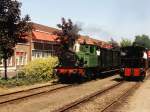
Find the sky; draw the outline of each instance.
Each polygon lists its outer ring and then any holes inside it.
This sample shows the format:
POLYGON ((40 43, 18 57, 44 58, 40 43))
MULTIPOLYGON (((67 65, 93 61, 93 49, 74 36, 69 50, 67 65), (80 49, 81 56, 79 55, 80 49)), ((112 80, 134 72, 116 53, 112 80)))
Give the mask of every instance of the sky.
POLYGON ((135 35, 140 35, 145 34, 150 36, 150 0, 20 0, 18 0, 22 2, 21 12, 22 10, 22 16, 29 14, 31 18, 32 21, 41 24, 57 28, 56 24, 60 23, 61 18, 64 17, 67 19, 69 18, 74 22, 72 23, 78 24, 81 28, 80 34, 87 35, 100 40, 108 41, 112 38, 117 41, 119 41, 123 38, 127 38, 131 40, 134 40, 135 35))

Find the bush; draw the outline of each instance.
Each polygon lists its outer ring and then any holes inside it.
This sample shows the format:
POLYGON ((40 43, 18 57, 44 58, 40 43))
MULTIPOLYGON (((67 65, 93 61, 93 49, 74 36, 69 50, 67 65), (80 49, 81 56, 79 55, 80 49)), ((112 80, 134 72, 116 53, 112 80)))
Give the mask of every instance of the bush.
POLYGON ((53 72, 53 68, 57 66, 59 64, 58 59, 57 57, 53 57, 49 56, 51 57, 43 58, 36 59, 27 64, 19 74, 19 76, 23 76, 28 78, 28 80, 32 81, 30 82, 35 82, 45 80, 50 80, 52 78, 53 72))
POLYGON ((18 76, 16 76, 11 79, 5 80, 2 78, 0 80, 0 85, 10 87, 25 85, 28 85, 40 82, 50 81, 52 79, 53 73, 53 68, 57 66, 59 63, 59 62, 57 57, 53 57, 49 56, 51 57, 43 58, 36 59, 28 63, 17 75, 18 76))
POLYGON ((42 58, 36 59, 27 64, 24 68, 22 72, 25 72, 23 73, 27 76, 29 76, 38 77, 36 76, 43 78, 49 76, 51 77, 53 73, 53 68, 57 66, 59 64, 58 59, 57 57, 48 57, 46 58, 42 58))

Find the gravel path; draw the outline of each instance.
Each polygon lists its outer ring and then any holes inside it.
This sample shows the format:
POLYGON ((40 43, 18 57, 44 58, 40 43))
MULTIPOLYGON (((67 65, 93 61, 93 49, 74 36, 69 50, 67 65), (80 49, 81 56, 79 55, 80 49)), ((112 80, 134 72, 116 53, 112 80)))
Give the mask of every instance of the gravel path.
POLYGON ((110 104, 110 102, 111 102, 117 99, 125 92, 135 84, 135 82, 127 82, 123 84, 112 90, 110 90, 104 94, 93 99, 92 99, 89 101, 83 104, 78 106, 77 108, 70 111, 68 112, 101 112, 106 106, 110 104))
POLYGON ((119 76, 114 76, 105 79, 94 81, 89 82, 84 84, 79 85, 75 87, 69 88, 62 91, 63 90, 61 90, 56 93, 54 92, 50 94, 46 94, 38 97, 39 96, 31 97, 33 98, 28 98, 23 101, 19 101, 14 103, 13 105, 13 103, 5 105, 0 105, 0 112, 49 112, 69 103, 79 98, 84 97, 84 96, 94 92, 95 91, 102 89, 111 85, 112 84, 116 83, 115 79, 119 78, 119 76))
POLYGON ((134 92, 135 93, 130 95, 132 96, 130 96, 122 102, 118 103, 116 104, 118 104, 118 108, 114 108, 113 111, 111 110, 113 109, 110 109, 112 112, 150 112, 150 79, 146 79, 148 80, 145 80, 143 84, 134 92))

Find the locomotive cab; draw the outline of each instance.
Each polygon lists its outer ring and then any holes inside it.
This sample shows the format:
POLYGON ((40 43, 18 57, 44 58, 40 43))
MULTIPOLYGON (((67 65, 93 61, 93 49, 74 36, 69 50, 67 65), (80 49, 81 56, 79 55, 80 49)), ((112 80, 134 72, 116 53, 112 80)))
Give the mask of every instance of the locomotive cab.
POLYGON ((98 58, 97 51, 97 46, 88 44, 77 44, 79 43, 75 44, 74 51, 75 51, 77 56, 78 56, 78 61, 82 62, 82 67, 94 67, 98 66, 98 61, 97 63, 98 58))

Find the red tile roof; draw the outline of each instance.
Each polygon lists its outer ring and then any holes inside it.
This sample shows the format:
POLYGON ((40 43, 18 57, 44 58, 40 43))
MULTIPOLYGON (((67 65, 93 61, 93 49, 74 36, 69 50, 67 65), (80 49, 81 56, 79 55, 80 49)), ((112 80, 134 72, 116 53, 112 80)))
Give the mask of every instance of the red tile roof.
POLYGON ((103 48, 112 48, 112 45, 106 42, 95 39, 91 38, 87 36, 81 36, 76 40, 80 43, 83 44, 85 41, 86 44, 95 45, 99 46, 103 48))
MULTIPOLYGON (((31 23, 33 24, 33 39, 36 40, 49 41, 53 41, 57 42, 56 41, 57 36, 53 34, 52 33, 56 31, 58 31, 58 29, 50 27, 35 23, 31 23)), ((86 44, 97 45, 104 48, 112 48, 112 46, 110 44, 106 43, 106 42, 91 38, 87 36, 81 36, 76 40, 80 43, 82 43, 86 42, 86 44)))
POLYGON ((37 40, 48 41, 56 41, 57 36, 55 35, 54 35, 47 33, 38 31, 34 31, 32 32, 33 34, 33 40, 37 40))
POLYGON ((58 30, 58 29, 50 27, 43 25, 35 23, 31 23, 33 24, 33 30, 37 30, 51 33, 58 30))

